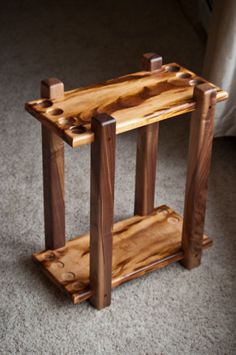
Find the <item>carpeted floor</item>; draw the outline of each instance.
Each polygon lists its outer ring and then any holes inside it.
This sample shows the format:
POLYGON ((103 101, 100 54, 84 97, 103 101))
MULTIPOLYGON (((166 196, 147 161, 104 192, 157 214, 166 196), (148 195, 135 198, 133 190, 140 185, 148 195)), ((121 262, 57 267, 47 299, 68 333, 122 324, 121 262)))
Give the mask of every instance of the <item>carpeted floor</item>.
MULTIPOLYGON (((236 354, 235 318, 236 314, 235 265, 235 244, 236 178, 235 139, 225 138, 215 140, 209 188, 206 222, 206 231, 214 240, 214 247, 205 253, 200 267, 190 272, 182 268, 178 263, 117 288, 113 293, 111 307, 99 312, 86 303, 75 306, 45 278, 31 259, 31 254, 42 249, 44 245, 41 163, 41 133, 40 124, 24 111, 24 102, 39 97, 39 83, 42 78, 55 76, 63 80, 67 89, 89 84, 133 71, 138 68, 140 55, 148 50, 163 54, 165 62, 177 61, 199 73, 205 48, 181 11, 178 0, 101 2, 83 1, 15 1, 11 0, 0 4, 0 41, 1 45, 0 68, 0 96, 1 118, 0 142, 1 160, 0 170, 1 190, 0 238, 1 242, 0 269, 0 354, 166 354, 236 354)), ((156 206, 166 203, 181 213, 183 206, 189 121, 188 115, 161 123, 156 196, 156 206)), ((67 145, 66 150, 66 198, 67 236, 77 235, 88 230, 89 220, 89 146, 72 151, 67 145)), ((117 153, 116 194, 115 217, 116 221, 133 214, 135 157, 135 135, 131 133, 118 136, 117 153)))

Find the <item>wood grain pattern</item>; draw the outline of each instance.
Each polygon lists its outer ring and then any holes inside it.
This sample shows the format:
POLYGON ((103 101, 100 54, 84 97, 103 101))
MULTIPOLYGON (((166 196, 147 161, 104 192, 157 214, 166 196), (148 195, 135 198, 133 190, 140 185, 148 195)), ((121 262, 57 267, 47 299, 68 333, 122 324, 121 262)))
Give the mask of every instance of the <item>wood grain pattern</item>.
POLYGON ((101 309, 111 304, 112 259, 112 237, 113 217, 114 195, 115 163, 116 122, 113 118, 105 114, 101 114, 92 119, 92 130, 95 135, 95 139, 91 146, 91 191, 90 214, 90 285, 93 295, 89 301, 98 309, 101 309))
MULTIPOLYGON (((74 148, 84 144, 91 143, 94 139, 94 135, 91 129, 91 118, 97 114, 105 112, 115 118, 117 123, 116 128, 116 133, 118 134, 172 117, 195 110, 195 103, 193 99, 193 92, 194 86, 201 82, 207 82, 203 79, 198 77, 192 72, 174 63, 161 66, 161 70, 149 71, 142 71, 111 80, 101 84, 65 92, 64 98, 48 100, 37 100, 26 103, 26 110, 28 111, 39 120, 48 128, 53 131, 74 148)), ((227 93, 216 86, 217 92, 217 102, 227 98, 227 93)))
POLYGON ((183 239, 182 244, 184 252, 184 258, 181 263, 187 268, 191 269, 198 266, 201 262, 202 246, 204 227, 205 214, 207 191, 207 184, 210 167, 211 156, 213 136, 214 118, 216 99, 216 90, 208 84, 201 84, 194 89, 194 98, 196 101, 196 110, 192 115, 191 122, 189 146, 187 175, 185 201, 183 231, 183 239))
POLYGON ((136 165, 136 173, 135 196, 135 209, 134 207, 135 214, 142 215, 146 215, 152 212, 154 207, 155 191, 156 167, 159 124, 158 122, 153 124, 139 128, 137 132, 137 142, 136 165))
MULTIPOLYGON (((149 216, 134 216, 126 220, 114 224, 113 229, 113 247, 112 270, 112 287, 115 287, 123 283, 165 266, 171 263, 183 259, 183 253, 181 249, 182 218, 170 208, 166 206, 157 207, 149 216)), ((48 250, 33 255, 34 260, 41 265, 42 269, 55 283, 58 286, 70 296, 74 303, 79 303, 91 297, 92 293, 89 280, 90 239, 88 234, 67 242, 65 247, 54 251, 48 250)), ((204 235, 203 246, 205 248, 211 245, 211 240, 204 235)))
MULTIPOLYGON (((46 249, 56 249, 65 245, 65 218, 64 195, 64 144, 63 140, 44 126, 42 124, 42 143, 43 177, 44 199, 44 210, 45 232, 45 239, 46 249)), ((44 98, 50 99, 63 97, 64 93, 64 86, 62 82, 54 78, 50 78, 46 80, 41 81, 41 93, 44 98)))
MULTIPOLYGON (((137 129, 137 140, 136 163, 136 170, 135 193, 135 202, 134 213, 140 215, 146 215, 152 212, 154 207, 155 191, 156 164, 157 156, 157 149, 159 126, 159 122, 144 126, 137 129)), ((143 69, 150 71, 160 70, 162 66, 162 58, 156 54, 152 53, 147 53, 143 55, 141 63, 143 69)))

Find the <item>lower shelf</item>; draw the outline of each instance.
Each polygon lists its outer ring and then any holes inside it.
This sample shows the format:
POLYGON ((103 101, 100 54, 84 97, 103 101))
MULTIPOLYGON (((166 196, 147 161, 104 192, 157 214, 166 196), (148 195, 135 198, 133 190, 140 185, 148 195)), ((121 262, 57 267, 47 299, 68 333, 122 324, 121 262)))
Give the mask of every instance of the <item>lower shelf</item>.
MULTIPOLYGON (((166 206, 157 207, 149 216, 135 216, 115 224, 113 228, 113 256, 112 279, 112 288, 130 280, 141 276, 148 272, 161 268, 173 262, 181 260, 183 256, 181 249, 182 218, 170 208, 166 206)), ((66 243, 65 247, 55 250, 49 250, 33 254, 33 259, 40 264, 43 270, 50 278, 58 286, 70 296, 74 304, 79 303, 91 297, 92 293, 89 286, 89 233, 69 241, 66 243)), ((213 242, 206 236, 204 236, 203 243, 203 248, 209 247, 213 242)))

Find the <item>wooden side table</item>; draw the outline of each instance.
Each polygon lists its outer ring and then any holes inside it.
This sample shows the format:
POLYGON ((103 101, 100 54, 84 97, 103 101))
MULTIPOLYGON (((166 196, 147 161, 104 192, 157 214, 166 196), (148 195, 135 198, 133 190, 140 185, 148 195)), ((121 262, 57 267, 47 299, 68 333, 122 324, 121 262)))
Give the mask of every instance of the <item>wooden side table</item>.
POLYGON ((74 303, 79 303, 87 299, 98 309, 108 306, 111 301, 111 289, 127 281, 138 277, 179 260, 185 268, 191 269, 199 265, 201 261, 202 250, 210 246, 213 242, 203 234, 207 188, 212 146, 215 103, 227 99, 227 93, 190 71, 175 63, 162 65, 162 57, 149 52, 142 57, 142 71, 107 81, 101 84, 64 92, 64 84, 56 78, 50 78, 41 82, 41 99, 26 103, 26 110, 42 123, 43 171, 46 250, 34 254, 33 258, 54 283, 69 295, 74 303), (168 206, 154 208, 155 178, 159 121, 193 111, 191 122, 184 215, 183 219, 168 206), (86 144, 91 144, 91 185, 90 208, 90 233, 65 242, 64 181, 64 141, 74 148, 86 144), (134 216, 113 225, 115 158, 116 135, 133 129, 137 129, 137 154, 134 216))

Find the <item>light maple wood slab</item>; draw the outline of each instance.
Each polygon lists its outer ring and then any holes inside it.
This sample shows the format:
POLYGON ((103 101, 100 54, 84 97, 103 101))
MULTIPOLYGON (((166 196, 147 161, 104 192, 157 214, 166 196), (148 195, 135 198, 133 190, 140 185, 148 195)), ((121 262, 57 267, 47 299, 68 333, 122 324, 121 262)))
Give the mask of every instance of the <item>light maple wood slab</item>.
MULTIPOLYGON (((116 134, 118 134, 140 127, 188 112, 195 110, 195 102, 193 98, 193 90, 195 86, 202 82, 208 82, 192 72, 175 63, 164 65, 159 70, 151 71, 142 71, 107 81, 105 83, 77 89, 65 92, 64 97, 59 99, 41 99, 25 103, 26 110, 39 120, 49 129, 53 131, 57 134, 65 141, 73 147, 77 147, 81 145, 91 143, 94 139, 94 135, 91 129, 90 125, 92 117, 100 113, 106 113, 115 118, 117 123, 116 130, 116 134)), ((211 85, 217 89, 217 101, 225 100, 229 96, 226 92, 212 84, 211 85)))
MULTIPOLYGON (((112 288, 130 280, 141 276, 149 272, 163 267, 173 262, 183 259, 183 253, 181 249, 182 219, 177 213, 167 206, 163 206, 156 208, 149 216, 134 216, 126 220, 114 224, 113 229, 113 246, 112 269, 112 288)), ((79 303, 91 297, 92 293, 89 283, 89 235, 87 234, 67 242, 65 247, 55 250, 49 250, 33 254, 33 259, 40 264, 44 272, 64 291, 69 294, 74 304, 79 303)), ((204 236, 203 243, 203 248, 210 246, 212 242, 208 237, 204 236)))

